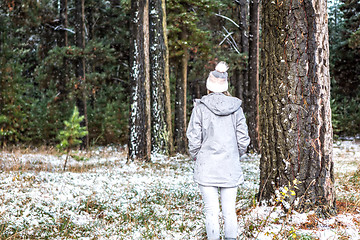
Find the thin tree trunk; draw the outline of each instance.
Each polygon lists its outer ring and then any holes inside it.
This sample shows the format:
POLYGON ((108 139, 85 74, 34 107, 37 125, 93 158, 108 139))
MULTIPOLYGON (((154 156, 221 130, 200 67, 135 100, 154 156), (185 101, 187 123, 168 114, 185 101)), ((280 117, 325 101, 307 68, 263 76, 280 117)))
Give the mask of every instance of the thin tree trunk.
POLYGON ((132 35, 130 50, 130 77, 131 95, 130 116, 129 123, 130 127, 129 140, 129 148, 128 159, 131 160, 141 159, 146 161, 151 159, 151 132, 150 89, 150 70, 149 47, 149 0, 141 1, 131 0, 131 8, 132 18, 130 27, 132 35))
POLYGON ((250 18, 249 41, 249 52, 248 75, 248 83, 246 92, 245 107, 247 115, 247 122, 249 130, 249 135, 251 140, 249 148, 259 153, 259 149, 258 112, 259 100, 258 96, 259 92, 259 0, 250 0, 250 18))
POLYGON ((61 32, 60 44, 59 44, 61 47, 68 46, 68 31, 64 30, 68 28, 68 11, 67 13, 68 7, 68 1, 66 0, 60 0, 60 23, 63 29, 61 32))
MULTIPOLYGON (((79 115, 84 116, 84 120, 81 122, 81 126, 85 126, 88 132, 88 122, 86 100, 86 93, 85 95, 86 90, 85 67, 85 58, 82 56, 77 59, 76 64, 76 79, 77 77, 76 90, 77 94, 76 99, 76 104, 79 110, 79 115)), ((85 49, 85 23, 84 4, 84 0, 76 0, 75 5, 76 3, 76 13, 75 34, 75 38, 76 46, 80 48, 85 49)), ((89 135, 86 135, 82 140, 81 147, 87 149, 89 145, 89 135)))
MULTIPOLYGON (((62 30, 60 31, 59 46, 60 47, 67 47, 68 45, 68 33, 66 29, 68 28, 68 23, 67 8, 68 10, 67 4, 68 0, 60 0, 60 25, 62 26, 62 30)), ((64 56, 63 62, 63 66, 61 70, 58 89, 60 93, 59 97, 60 102, 61 101, 65 99, 67 94, 66 86, 69 80, 68 79, 68 60, 64 56)))
POLYGON ((301 210, 314 209, 319 215, 326 216, 335 212, 335 195, 332 153, 332 133, 330 99, 329 55, 326 0, 315 1, 305 0, 303 1, 263 1, 262 10, 264 48, 262 61, 263 67, 260 92, 261 106, 260 122, 261 130, 260 190, 259 195, 260 201, 273 199, 278 188, 294 184, 294 179, 301 182, 292 187, 297 194, 286 199, 294 207, 301 210))
POLYGON ((241 70, 237 68, 233 70, 233 73, 234 83, 232 83, 235 87, 235 96, 243 101, 243 103, 245 103, 244 100, 245 90, 244 85, 245 87, 243 75, 241 70))
POLYGON ((67 147, 65 162, 64 163, 63 171, 67 170, 66 169, 66 166, 68 161, 70 150, 70 146, 67 147))
MULTIPOLYGON (((239 21, 240 41, 240 52, 246 56, 248 56, 249 49, 248 28, 248 4, 247 0, 241 0, 237 2, 239 3, 238 10, 239 21)), ((246 91, 248 83, 248 73, 247 64, 248 63, 244 62, 243 63, 240 70, 235 70, 236 82, 235 87, 236 93, 235 91, 235 96, 243 100, 245 100, 246 96, 246 91)), ((244 107, 244 111, 246 112, 246 106, 242 106, 244 107)))
MULTIPOLYGON (((183 53, 180 64, 181 74, 180 78, 176 78, 176 89, 175 112, 175 144, 177 152, 182 153, 187 153, 187 145, 186 130, 187 126, 186 124, 187 120, 186 113, 187 106, 186 105, 187 97, 186 99, 187 93, 187 77, 188 61, 189 57, 188 48, 186 45, 183 45, 183 53)), ((186 30, 182 30, 181 37, 184 41, 187 37, 186 30)))
POLYGON ((170 63, 168 44, 167 32, 166 17, 166 1, 164 0, 162 1, 163 21, 164 43, 166 47, 166 51, 165 70, 165 98, 166 104, 165 102, 166 121, 168 130, 169 138, 169 153, 171 156, 174 152, 173 132, 172 127, 172 118, 171 101, 170 80, 170 63))

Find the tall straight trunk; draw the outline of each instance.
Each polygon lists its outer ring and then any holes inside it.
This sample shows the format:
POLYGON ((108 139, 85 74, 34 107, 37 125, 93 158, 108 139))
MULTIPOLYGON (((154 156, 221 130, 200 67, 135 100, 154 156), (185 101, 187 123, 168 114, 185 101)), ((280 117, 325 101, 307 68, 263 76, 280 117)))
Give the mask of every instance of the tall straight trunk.
MULTIPOLYGON (((68 0, 60 0, 60 23, 62 27, 62 30, 60 31, 59 46, 60 47, 67 47, 68 45, 68 33, 66 29, 68 28, 68 19, 67 8, 68 10, 67 4, 68 0)), ((68 79, 68 61, 65 56, 63 60, 63 65, 62 69, 60 73, 59 85, 58 87, 60 94, 59 99, 62 100, 66 97, 67 93, 66 88, 66 86, 69 80, 68 79)))
POLYGON ((87 33, 88 39, 91 40, 95 38, 95 26, 96 20, 94 14, 98 9, 97 8, 95 5, 95 3, 91 3, 93 4, 88 5, 85 11, 87 18, 87 33))
MULTIPOLYGON (((180 71, 181 75, 176 80, 176 88, 175 111, 175 144, 177 152, 182 153, 187 153, 187 145, 186 130, 187 126, 186 124, 187 120, 186 113, 187 105, 186 107, 187 95, 187 82, 188 62, 189 56, 188 47, 185 45, 183 45, 182 50, 183 50, 183 54, 181 58, 180 65, 180 71)), ((186 29, 184 29, 181 34, 181 39, 185 41, 187 37, 186 29)))
POLYGON ((241 69, 235 68, 233 72, 233 77, 235 82, 231 84, 233 84, 235 88, 235 96, 243 101, 244 101, 245 91, 245 85, 243 72, 241 69))
MULTIPOLYGON (((248 26, 248 1, 246 0, 239 0, 238 3, 239 30, 240 32, 240 46, 239 48, 240 52, 246 56, 248 56, 249 49, 248 26)), ((235 85, 235 96, 243 100, 247 99, 246 98, 246 91, 248 83, 247 84, 248 79, 248 75, 247 62, 243 62, 241 69, 235 71, 236 84, 235 85)), ((244 110, 246 113, 246 108, 244 105, 244 110)))
POLYGON ((251 140, 250 144, 250 148, 256 152, 259 152, 259 141, 258 120, 259 92, 259 0, 250 0, 250 16, 249 43, 248 78, 248 83, 246 93, 245 105, 245 109, 247 114, 247 123, 249 131, 249 135, 251 140))
POLYGON ((305 0, 303 1, 283 1, 279 2, 267 1, 262 2, 262 17, 263 21, 262 30, 264 44, 263 48, 261 88, 260 90, 261 108, 260 120, 261 132, 260 187, 259 196, 260 201, 274 198, 276 190, 290 184, 297 195, 289 197, 288 202, 299 210, 315 209, 319 215, 326 216, 335 212, 335 195, 332 153, 332 133, 330 99, 329 53, 327 19, 327 8, 325 0, 305 0), (301 182, 295 184, 297 188, 293 187, 295 179, 301 182))
POLYGON ((150 160, 151 148, 151 132, 150 89, 150 70, 149 47, 149 0, 141 1, 131 0, 131 23, 130 27, 132 35, 130 50, 130 77, 131 95, 129 127, 130 127, 129 140, 129 148, 128 159, 133 160, 140 159, 145 161, 150 160))
POLYGON ((153 152, 167 154, 171 154, 173 150, 173 146, 171 124, 170 88, 168 56, 168 52, 166 30, 166 17, 165 0, 150 0, 150 64, 151 102, 152 150, 153 152))
POLYGON ((170 80, 170 63, 168 44, 167 32, 166 17, 166 1, 164 0, 162 2, 163 21, 164 43, 166 47, 166 51, 165 70, 165 84, 164 82, 165 88, 165 103, 166 121, 168 130, 169 138, 169 154, 173 154, 174 152, 173 130, 172 127, 172 116, 171 101, 170 80))
MULTIPOLYGON (((81 55, 76 61, 76 68, 75 72, 77 80, 75 87, 76 89, 76 104, 79 110, 80 115, 84 116, 84 120, 81 122, 81 126, 85 126, 88 132, 88 122, 86 100, 86 93, 85 95, 86 90, 85 67, 85 58, 81 55)), ((84 4, 84 0, 76 0, 75 3, 76 10, 75 31, 75 40, 76 46, 82 49, 85 49, 85 23, 84 4)), ((87 149, 89 145, 89 135, 86 135, 82 140, 81 147, 87 149)))

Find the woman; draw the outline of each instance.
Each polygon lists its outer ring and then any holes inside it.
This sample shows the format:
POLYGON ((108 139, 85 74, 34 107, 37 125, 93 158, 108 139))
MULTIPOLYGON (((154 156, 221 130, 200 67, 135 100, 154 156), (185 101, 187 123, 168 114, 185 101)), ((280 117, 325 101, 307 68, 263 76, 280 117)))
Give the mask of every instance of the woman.
POLYGON ((250 141, 245 118, 241 105, 241 100, 234 97, 229 96, 228 91, 227 70, 228 68, 225 62, 221 62, 216 66, 215 71, 210 72, 206 85, 209 94, 195 101, 195 106, 192 113, 187 131, 187 136, 189 143, 189 150, 191 157, 195 160, 194 175, 194 180, 199 186, 205 206, 206 228, 208 239, 220 239, 219 218, 219 191, 220 195, 224 222, 225 239, 236 239, 237 235, 237 220, 235 206, 238 185, 244 181, 240 163, 240 158, 245 152, 250 141))

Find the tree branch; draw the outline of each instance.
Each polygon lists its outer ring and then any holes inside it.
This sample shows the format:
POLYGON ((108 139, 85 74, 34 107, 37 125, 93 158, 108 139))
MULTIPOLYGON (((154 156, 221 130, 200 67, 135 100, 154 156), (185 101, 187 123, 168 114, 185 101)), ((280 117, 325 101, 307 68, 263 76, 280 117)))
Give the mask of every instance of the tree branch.
POLYGON ((221 17, 231 22, 238 28, 239 28, 239 26, 236 22, 229 18, 225 16, 215 13, 214 15, 221 17))
POLYGON ((234 33, 232 31, 230 34, 229 32, 219 44, 219 46, 222 45, 223 42, 232 34, 234 33))

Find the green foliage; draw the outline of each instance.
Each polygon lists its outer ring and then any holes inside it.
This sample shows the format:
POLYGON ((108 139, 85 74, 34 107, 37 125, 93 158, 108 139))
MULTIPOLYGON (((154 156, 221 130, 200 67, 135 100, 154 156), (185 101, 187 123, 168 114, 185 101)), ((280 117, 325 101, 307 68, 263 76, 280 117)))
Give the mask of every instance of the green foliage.
POLYGON ((1 31, 5 31, 1 35, 2 46, 0 50, 1 51, 0 58, 0 146, 3 146, 9 143, 14 144, 23 139, 22 134, 24 131, 24 125, 26 122, 26 116, 23 109, 26 107, 26 102, 23 94, 26 88, 22 74, 24 66, 21 62, 20 56, 25 53, 23 49, 15 49, 13 46, 18 42, 4 36, 8 33, 6 29, 0 29, 1 31))
POLYGON ((73 113, 69 120, 70 121, 64 121, 65 126, 64 130, 60 131, 58 135, 58 139, 60 140, 60 144, 56 145, 59 150, 64 150, 79 145, 81 142, 81 138, 87 135, 89 133, 88 132, 85 127, 81 127, 80 124, 83 120, 85 116, 79 116, 79 112, 76 106, 75 105, 73 113))
POLYGON ((332 112, 332 119, 334 131, 335 136, 339 137, 342 136, 357 136, 360 132, 360 111, 359 107, 360 99, 360 93, 355 97, 345 96, 338 94, 333 97, 331 102, 332 112))
MULTIPOLYGON (((54 144, 64 121, 71 115, 75 101, 77 81, 75 74, 77 57, 84 57, 86 64, 86 79, 84 87, 87 103, 90 141, 94 144, 126 143, 128 131, 128 105, 129 101, 128 86, 129 67, 130 9, 130 0, 99 1, 91 0, 85 2, 86 34, 86 49, 74 47, 74 23, 77 12, 73 1, 68 1, 68 47, 58 47, 59 36, 61 32, 59 24, 59 2, 51 0, 34 1, 30 0, 18 1, 0 0, 0 67, 0 145, 23 143, 34 144, 54 144)), ((220 45, 226 34, 224 28, 231 32, 235 42, 239 42, 239 28, 229 21, 214 14, 218 13, 237 22, 236 2, 228 0, 221 1, 211 0, 166 0, 168 37, 171 73, 171 92, 175 93, 174 84, 176 68, 185 48, 190 52, 188 80, 190 86, 204 86, 208 71, 212 69, 216 61, 223 60, 229 62, 232 70, 245 68, 248 53, 240 54, 226 40, 220 45)), ((360 42, 359 23, 359 3, 355 0, 350 0, 330 5, 329 21, 331 60, 331 75, 334 79, 332 84, 334 133, 338 135, 354 135, 359 134, 360 119, 358 113, 360 76, 359 50, 360 42)))
POLYGON ((360 42, 358 26, 360 25, 360 15, 356 13, 360 10, 360 2, 355 0, 346 1, 342 0, 341 3, 335 3, 330 10, 329 24, 330 44, 330 56, 331 72, 339 91, 344 95, 349 95, 353 97, 357 95, 360 83, 360 42))
POLYGON ((93 144, 107 144, 121 142, 126 142, 127 138, 128 127, 128 101, 127 97, 121 94, 124 90, 120 84, 115 84, 110 87, 106 85, 101 85, 97 91, 91 96, 94 100, 92 105, 88 107, 89 129, 90 138, 93 139, 93 144))
MULTIPOLYGON (((60 131, 58 135, 58 140, 59 138, 60 142, 57 146, 57 148, 61 151, 67 150, 66 151, 66 158, 64 164, 64 170, 65 172, 67 162, 70 152, 71 148, 78 145, 83 141, 80 139, 88 134, 88 132, 85 127, 81 127, 80 124, 83 120, 85 116, 79 116, 79 112, 76 106, 75 105, 73 113, 69 120, 70 121, 64 121, 65 126, 64 130, 60 131)), ((79 158, 74 158, 77 159, 82 160, 79 158)))
POLYGON ((204 15, 209 16, 210 12, 216 8, 215 1, 211 0, 194 1, 192 0, 181 1, 175 0, 168 0, 166 5, 167 9, 167 17, 168 39, 170 58, 177 58, 183 56, 184 46, 192 51, 198 52, 204 54, 208 53, 211 50, 210 41, 211 34, 208 28, 201 24, 204 15))
POLYGON ((332 100, 331 104, 334 133, 336 137, 347 136, 357 136, 360 132, 360 114, 359 110, 360 98, 360 42, 358 26, 360 25, 360 15, 356 13, 360 10, 360 3, 355 0, 345 1, 334 1, 329 10, 329 29, 330 51, 330 68, 332 79, 332 100))

